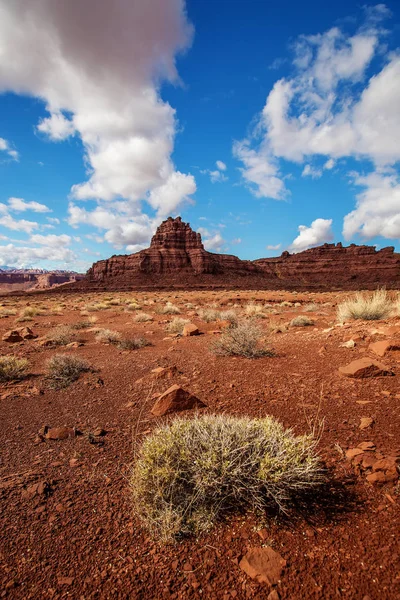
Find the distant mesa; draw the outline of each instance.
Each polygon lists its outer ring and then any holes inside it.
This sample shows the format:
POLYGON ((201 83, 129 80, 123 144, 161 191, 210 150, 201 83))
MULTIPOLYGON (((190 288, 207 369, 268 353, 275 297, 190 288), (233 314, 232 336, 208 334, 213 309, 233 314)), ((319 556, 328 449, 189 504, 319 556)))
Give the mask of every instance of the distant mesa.
POLYGON ((19 269, 7 266, 0 266, 0 292, 26 291, 44 289, 56 287, 69 283, 78 281, 85 278, 85 275, 74 272, 61 270, 49 271, 42 269, 19 269))
POLYGON ((373 246, 357 245, 325 244, 294 255, 286 251, 279 257, 263 258, 252 261, 242 260, 233 255, 217 254, 205 250, 199 233, 193 231, 189 224, 182 221, 180 217, 174 218, 169 217, 158 228, 148 249, 129 255, 116 255, 93 264, 82 281, 72 284, 72 289, 112 289, 116 290, 133 289, 189 288, 286 289, 358 289, 382 286, 392 288, 400 286, 400 254, 395 252, 392 246, 377 251, 373 246))

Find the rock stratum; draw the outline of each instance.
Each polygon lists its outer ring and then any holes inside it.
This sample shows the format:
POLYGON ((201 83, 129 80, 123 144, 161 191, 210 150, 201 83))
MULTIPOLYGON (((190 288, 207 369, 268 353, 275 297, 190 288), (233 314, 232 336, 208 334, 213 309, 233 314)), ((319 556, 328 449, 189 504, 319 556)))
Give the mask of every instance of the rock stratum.
POLYGON ((35 272, 31 270, 17 270, 13 271, 0 269, 0 292, 28 291, 33 290, 43 290, 78 281, 84 278, 84 275, 72 272, 35 272))
POLYGON ((205 250, 199 233, 194 232, 188 223, 183 222, 180 217, 174 219, 170 217, 160 225, 152 239, 149 248, 130 255, 116 255, 93 264, 82 281, 73 284, 72 288, 108 290, 163 288, 221 288, 226 287, 242 289, 365 289, 380 286, 394 288, 400 286, 400 254, 395 252, 392 246, 377 251, 375 247, 351 245, 346 248, 340 244, 327 244, 295 254, 284 251, 280 257, 264 258, 252 261, 242 260, 235 256, 212 253, 205 250))

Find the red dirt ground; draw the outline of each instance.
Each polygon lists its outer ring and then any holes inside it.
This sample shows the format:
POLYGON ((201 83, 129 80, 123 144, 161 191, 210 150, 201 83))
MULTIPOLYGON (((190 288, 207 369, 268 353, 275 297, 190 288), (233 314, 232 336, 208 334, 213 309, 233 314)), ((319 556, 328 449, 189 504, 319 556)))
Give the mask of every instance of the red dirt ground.
MULTIPOLYGON (((144 311, 154 316, 152 323, 134 323, 135 312, 125 312, 122 304, 89 314, 98 317, 95 326, 115 329, 127 336, 145 335, 153 345, 132 352, 96 342, 94 331, 79 330, 75 336, 86 343, 79 348, 57 349, 42 347, 36 339, 15 344, 1 343, 1 353, 27 357, 30 363, 29 376, 21 382, 1 386, 0 461, 1 532, 0 552, 1 598, 148 599, 265 599, 271 593, 269 588, 250 579, 237 564, 249 548, 269 545, 288 562, 276 591, 281 600, 319 599, 386 600, 400 598, 400 490, 398 482, 378 486, 367 483, 366 474, 345 458, 346 450, 368 440, 376 445, 378 456, 397 456, 400 451, 400 352, 390 352, 378 361, 394 371, 395 376, 355 380, 339 375, 338 368, 364 355, 376 359, 368 343, 388 337, 388 327, 398 326, 399 332, 389 329, 390 337, 400 338, 400 321, 356 322, 340 327, 335 325, 335 306, 342 294, 297 294, 276 292, 184 292, 173 294, 134 294, 144 311), (149 414, 154 398, 176 382, 206 403, 210 412, 257 416, 272 415, 299 434, 310 430, 313 422, 325 421, 318 449, 331 471, 332 482, 329 493, 287 519, 273 515, 263 524, 250 515, 238 515, 216 526, 209 534, 164 547, 151 539, 136 520, 130 502, 128 482, 135 444, 161 421, 149 414), (274 358, 249 359, 216 356, 209 350, 217 324, 202 322, 185 303, 204 307, 214 302, 226 309, 235 303, 243 306, 251 299, 275 304, 277 314, 269 314, 271 321, 285 323, 303 312, 303 303, 317 302, 317 310, 306 313, 316 324, 270 335, 269 343, 277 352, 274 358), (65 390, 50 390, 44 377, 46 360, 59 350, 85 358, 99 371, 84 375, 65 390), (156 304, 142 305, 152 299, 158 302, 170 300, 181 308, 181 316, 194 322, 205 335, 174 339, 164 329, 171 316, 155 314, 156 304), (76 427, 83 435, 60 441, 42 441, 36 436, 43 425, 76 427), (172 380, 153 380, 149 372, 159 366, 175 366, 179 370, 172 380), (375 425, 360 431, 360 418, 372 417, 375 425), (45 493, 33 493, 31 485, 45 481, 45 493), (99 439, 88 435, 100 426, 108 433, 99 439), (355 348, 340 347, 342 343, 359 335, 355 348), (301 302, 302 306, 280 306, 281 301, 301 302)), ((89 318, 79 314, 85 304, 108 294, 86 296, 3 298, 3 307, 21 309, 28 303, 46 307, 46 313, 29 322, 15 324, 15 316, 0 319, 0 333, 26 324, 41 337, 57 324, 69 324, 89 318), (61 305, 61 315, 51 314, 55 304, 61 305)), ((258 321, 267 332, 270 318, 258 321)), ((124 293, 121 300, 134 297, 124 293)))

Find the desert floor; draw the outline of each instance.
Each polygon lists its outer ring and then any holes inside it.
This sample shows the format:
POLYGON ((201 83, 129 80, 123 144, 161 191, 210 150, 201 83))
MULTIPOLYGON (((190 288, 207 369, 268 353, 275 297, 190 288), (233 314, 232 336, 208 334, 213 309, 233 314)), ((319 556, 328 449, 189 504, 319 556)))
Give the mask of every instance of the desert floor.
POLYGON ((400 351, 390 351, 380 358, 369 345, 377 340, 400 339, 400 319, 396 316, 384 321, 354 321, 339 326, 335 307, 348 293, 218 292, 141 293, 70 295, 63 293, 0 298, 0 339, 9 330, 28 326, 38 338, 12 343, 0 340, 2 355, 12 354, 29 359, 28 376, 20 382, 1 384, 0 455, 0 578, 0 597, 20 599, 36 598, 225 599, 329 599, 380 600, 400 598, 400 488, 395 479, 373 483, 371 466, 377 459, 395 460, 400 453, 400 351), (331 483, 327 492, 287 517, 271 513, 262 524, 251 514, 236 515, 217 525, 209 534, 165 546, 153 540, 133 515, 128 484, 135 446, 161 422, 173 417, 152 417, 150 410, 157 396, 176 382, 208 405, 202 412, 274 416, 298 434, 323 426, 318 449, 329 469, 331 483), (276 356, 254 359, 216 356, 210 347, 224 324, 199 318, 198 309, 235 310, 238 316, 247 318, 244 307, 251 301, 264 307, 256 318, 276 356), (247 577, 238 564, 249 548, 270 545, 288 562, 275 591, 247 577), (95 368, 65 389, 52 390, 45 377, 46 361, 58 351, 84 357, 95 368), (365 355, 380 362, 395 375, 354 379, 342 375, 337 369, 365 355), (145 336, 152 345, 135 350, 122 350, 116 345, 96 341, 96 327, 119 331, 123 337, 145 336), (180 309, 179 316, 196 324, 203 335, 177 338, 165 329, 175 315, 159 313, 168 300, 180 309), (55 328, 83 321, 88 322, 72 332, 72 346, 52 346, 51 337, 55 328), (82 435, 62 440, 47 440, 41 434, 44 426, 76 428, 82 435), (157 367, 177 367, 171 378, 155 378, 151 371, 157 367), (309 317, 315 324, 301 327, 285 325, 300 314, 309 317), (32 320, 15 322, 29 304, 32 320), (138 313, 147 313, 153 320, 135 322, 138 313), (357 451, 346 454, 363 442, 373 442, 357 451), (354 339, 353 348, 342 344, 354 339))

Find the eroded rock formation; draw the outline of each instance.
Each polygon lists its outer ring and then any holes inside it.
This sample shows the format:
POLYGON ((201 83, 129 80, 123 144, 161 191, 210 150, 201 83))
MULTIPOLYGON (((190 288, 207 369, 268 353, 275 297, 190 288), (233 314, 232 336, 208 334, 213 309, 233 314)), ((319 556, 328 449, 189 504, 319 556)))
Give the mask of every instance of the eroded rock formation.
POLYGON ((394 252, 394 248, 390 247, 377 251, 374 247, 351 245, 345 248, 340 244, 327 244, 296 254, 285 252, 279 257, 258 259, 254 261, 244 261, 232 255, 216 254, 205 250, 199 233, 194 232, 188 223, 184 223, 180 217, 174 219, 170 217, 159 226, 148 249, 129 255, 118 255, 95 263, 89 270, 85 279, 80 285, 97 289, 122 289, 150 287, 227 287, 272 289, 277 288, 351 289, 372 288, 377 286, 396 287, 400 286, 400 254, 394 252))

